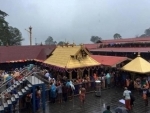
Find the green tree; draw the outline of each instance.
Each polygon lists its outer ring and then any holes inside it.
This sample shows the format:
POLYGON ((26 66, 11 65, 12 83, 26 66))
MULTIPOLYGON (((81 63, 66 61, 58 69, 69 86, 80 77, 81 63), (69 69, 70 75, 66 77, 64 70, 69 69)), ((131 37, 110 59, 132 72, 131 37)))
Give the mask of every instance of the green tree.
POLYGON ((23 40, 21 32, 16 28, 13 27, 8 25, 8 22, 5 21, 5 17, 9 15, 8 14, 0 10, 0 45, 5 45, 3 46, 8 45, 12 45, 10 46, 15 45, 21 45, 21 41, 23 40))
POLYGON ((120 34, 116 33, 115 33, 113 37, 115 38, 113 39, 121 39, 122 36, 120 34))
POLYGON ((0 30, 4 30, 3 29, 4 26, 8 26, 8 24, 5 20, 5 17, 9 15, 8 14, 0 10, 0 30))
POLYGON ((57 44, 57 42, 53 40, 53 39, 50 35, 45 41, 45 45, 50 45, 57 44))
MULTIPOLYGON (((21 41, 25 40, 22 38, 22 34, 19 30, 19 29, 11 27, 10 25, 9 27, 9 36, 7 37, 9 37, 7 41, 8 45, 21 45, 21 41)), ((6 43, 6 42, 5 41, 5 43, 6 43)))
POLYGON ((66 43, 62 41, 60 41, 57 45, 63 46, 62 45, 66 43))
POLYGON ((98 43, 97 42, 102 40, 102 38, 98 36, 91 36, 91 37, 90 41, 94 43, 98 43))
POLYGON ((147 37, 147 35, 146 34, 142 34, 140 37, 136 37, 138 38, 143 37, 147 37))
POLYGON ((150 35, 150 28, 147 29, 143 32, 145 33, 140 36, 141 37, 149 37, 150 35))
POLYGON ((150 36, 150 28, 149 28, 145 30, 145 34, 146 36, 150 36))

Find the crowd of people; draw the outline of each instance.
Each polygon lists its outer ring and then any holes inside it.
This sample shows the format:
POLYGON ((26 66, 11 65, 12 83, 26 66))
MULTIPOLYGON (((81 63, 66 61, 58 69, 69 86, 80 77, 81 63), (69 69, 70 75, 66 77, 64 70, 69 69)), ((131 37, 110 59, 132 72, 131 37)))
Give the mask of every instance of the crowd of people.
POLYGON ((133 82, 131 79, 127 78, 126 81, 125 92, 124 90, 123 95, 125 99, 125 105, 128 110, 132 110, 132 108, 134 105, 135 98, 133 94, 132 93, 135 88, 139 94, 141 94, 144 101, 144 105, 147 106, 148 106, 148 98, 150 95, 150 86, 149 88, 150 84, 150 78, 149 76, 147 77, 148 76, 140 77, 141 76, 137 77, 133 82))
MULTIPOLYGON (((130 74, 122 71, 115 71, 111 70, 113 71, 100 71, 102 72, 98 74, 97 72, 93 73, 94 74, 90 76, 86 74, 82 77, 78 75, 77 74, 77 78, 72 80, 72 81, 68 80, 66 76, 60 76, 58 73, 58 75, 55 79, 50 77, 52 77, 52 75, 47 71, 45 71, 44 77, 49 77, 50 87, 50 92, 53 94, 49 94, 51 95, 55 94, 54 98, 59 100, 58 101, 59 103, 63 100, 65 101, 66 95, 71 97, 72 91, 75 93, 76 92, 75 90, 78 90, 79 98, 82 104, 85 100, 85 94, 83 97, 83 95, 81 96, 80 90, 85 87, 85 91, 95 90, 95 82, 93 81, 100 80, 101 82, 101 89, 104 89, 112 87, 118 87, 125 88, 125 90, 123 94, 123 96, 125 100, 125 105, 128 110, 131 110, 134 105, 135 98, 133 94, 130 92, 137 91, 140 95, 141 93, 141 98, 143 98, 145 106, 148 106, 148 96, 150 96, 150 91, 149 87, 150 83, 150 76, 146 75, 138 75, 133 78, 130 74), (71 84, 74 84, 74 87, 76 89, 72 90, 71 87, 67 87, 68 82, 71 82, 71 84), (55 88, 55 93, 53 93, 53 90, 54 86, 55 88), (61 94, 65 96, 60 96, 61 94), (50 75, 51 76, 46 76, 46 75, 50 75), (62 93, 65 92, 65 94, 62 93), (64 98, 59 98, 62 97, 64 98), (67 90, 64 90, 65 89, 67 90)), ((49 98, 53 98, 53 95, 52 97, 49 98)), ((54 102, 53 100, 52 102, 54 102)))
MULTIPOLYGON (((81 103, 81 106, 83 106, 85 101, 85 96, 86 92, 97 90, 95 88, 96 86, 95 81, 100 79, 101 83, 101 89, 104 89, 114 87, 120 87, 124 88, 125 86, 125 90, 123 94, 125 101, 125 105, 128 110, 132 110, 131 109, 134 105, 134 103, 135 99, 133 94, 132 93, 133 90, 137 90, 138 94, 142 94, 146 107, 148 104, 148 97, 150 93, 149 94, 150 77, 148 76, 135 76, 135 78, 132 78, 130 74, 126 72, 115 70, 105 70, 101 69, 101 71, 93 71, 94 73, 90 75, 87 75, 89 74, 85 72, 83 76, 79 75, 75 78, 71 80, 70 81, 66 75, 61 75, 61 73, 53 73, 53 72, 46 69, 40 69, 40 76, 50 83, 48 84, 49 94, 48 92, 49 97, 49 101, 52 103, 59 103, 66 102, 69 100, 73 99, 74 94, 75 95, 79 95, 79 99, 81 103)), ((4 72, 6 71, 2 71, 0 72, 1 82, 3 79, 3 82, 8 80, 13 77, 14 78, 16 78, 12 80, 19 80, 22 76, 20 73, 21 69, 16 69, 9 73, 4 72), (7 77, 4 76, 8 75, 7 76, 7 77)), ((31 109, 31 106, 28 105, 32 104, 32 91, 29 91, 23 98, 24 101, 21 101, 21 103, 25 103, 27 104, 23 105, 25 107, 31 109)), ((41 95, 41 91, 40 87, 36 87, 36 109, 37 111, 40 107, 41 95)), ((7 100, 18 91, 14 89, 12 92, 5 94, 5 99, 7 100)), ((12 84, 8 84, 8 87, 12 85, 15 81, 12 81, 12 84)))

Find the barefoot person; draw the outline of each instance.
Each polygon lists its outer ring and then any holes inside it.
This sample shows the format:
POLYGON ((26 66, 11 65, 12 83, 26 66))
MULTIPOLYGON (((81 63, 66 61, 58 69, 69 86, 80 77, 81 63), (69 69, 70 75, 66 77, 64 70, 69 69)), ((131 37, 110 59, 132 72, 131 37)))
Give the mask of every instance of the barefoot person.
POLYGON ((79 95, 81 107, 83 104, 84 106, 85 98, 86 89, 82 86, 79 91, 79 95))
POLYGON ((125 92, 124 90, 123 95, 125 99, 125 107, 129 110, 131 110, 130 102, 131 98, 130 96, 131 92, 131 90, 130 92, 126 86, 125 88, 125 92))

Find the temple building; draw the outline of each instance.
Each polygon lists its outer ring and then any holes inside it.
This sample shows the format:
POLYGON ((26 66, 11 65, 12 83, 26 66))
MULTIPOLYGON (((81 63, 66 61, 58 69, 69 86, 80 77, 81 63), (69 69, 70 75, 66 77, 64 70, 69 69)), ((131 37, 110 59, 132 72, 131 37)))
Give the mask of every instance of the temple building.
POLYGON ((139 52, 140 54, 144 59, 149 60, 150 60, 149 58, 150 50, 150 37, 139 37, 137 38, 130 38, 118 39, 106 40, 102 40, 95 44, 86 44, 84 45, 88 50, 89 51, 93 54, 95 55, 99 55, 116 56, 123 56, 128 57, 133 59, 134 58, 138 55, 139 52))
POLYGON ((90 73, 90 69, 93 68, 97 67, 97 69, 100 65, 100 63, 95 60, 91 57, 89 53, 83 46, 84 45, 80 45, 76 46, 75 44, 68 44, 61 46, 57 46, 53 53, 44 61, 44 64, 49 65, 47 66, 51 67, 57 71, 67 71, 69 74, 69 78, 72 79, 72 72, 75 71, 79 76, 83 76, 84 69, 85 70, 87 70, 89 74, 90 73))

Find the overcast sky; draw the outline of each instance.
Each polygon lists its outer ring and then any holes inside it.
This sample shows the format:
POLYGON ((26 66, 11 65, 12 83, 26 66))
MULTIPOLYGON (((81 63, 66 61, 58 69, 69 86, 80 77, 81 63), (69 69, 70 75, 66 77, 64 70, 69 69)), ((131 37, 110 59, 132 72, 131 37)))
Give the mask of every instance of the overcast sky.
POLYGON ((0 0, 0 10, 1 10, 9 14, 9 15, 6 19, 9 23, 10 26, 17 27, 22 33, 23 39, 24 37, 23 45, 29 45, 29 33, 24 29, 28 29, 30 25, 33 27, 33 44, 35 44, 35 38, 38 43, 45 42, 48 36, 52 36, 57 42, 61 41, 65 41, 65 39, 71 43, 74 41, 76 43, 91 43, 90 40, 91 36, 99 36, 103 39, 112 39, 114 34, 117 33, 121 34, 122 37, 125 38, 135 37, 137 35, 141 35, 145 29, 150 27, 150 0, 0 0))

